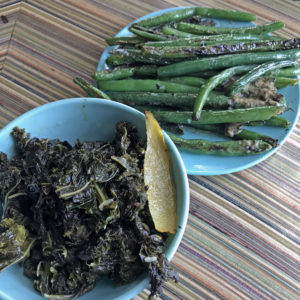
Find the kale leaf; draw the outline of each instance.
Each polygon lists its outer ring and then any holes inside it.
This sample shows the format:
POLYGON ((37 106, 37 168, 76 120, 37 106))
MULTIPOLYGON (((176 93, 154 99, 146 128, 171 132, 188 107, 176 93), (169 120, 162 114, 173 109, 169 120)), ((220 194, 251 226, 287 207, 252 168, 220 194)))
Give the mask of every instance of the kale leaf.
POLYGON ((116 126, 115 139, 111 142, 86 142, 76 141, 73 147, 66 141, 32 138, 23 129, 13 128, 12 135, 16 142, 17 154, 9 161, 4 153, 0 153, 0 198, 3 208, 3 218, 0 224, 0 270, 14 263, 23 261, 25 275, 33 279, 35 287, 44 297, 68 299, 80 296, 93 288, 100 277, 106 276, 118 283, 125 283, 133 281, 140 274, 148 269, 151 286, 151 296, 161 293, 162 284, 169 279, 178 280, 177 273, 172 270, 164 254, 164 236, 155 231, 147 200, 147 188, 144 184, 143 168, 145 149, 145 142, 139 138, 135 127, 126 122, 119 122, 116 126))

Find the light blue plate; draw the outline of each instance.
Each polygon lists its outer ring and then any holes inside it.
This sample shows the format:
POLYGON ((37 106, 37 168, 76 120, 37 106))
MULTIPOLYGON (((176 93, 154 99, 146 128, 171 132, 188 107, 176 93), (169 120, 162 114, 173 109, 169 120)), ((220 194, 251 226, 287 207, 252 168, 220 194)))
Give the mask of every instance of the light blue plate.
MULTIPOLYGON (((228 157, 223 157, 212 155, 198 155, 184 151, 180 151, 184 163, 188 174, 193 175, 218 175, 231 173, 243 170, 247 168, 251 167, 267 158, 277 151, 280 146, 284 143, 288 136, 292 131, 296 123, 299 112, 299 93, 300 95, 299 85, 286 88, 279 91, 285 96, 287 104, 290 109, 282 115, 284 117, 291 122, 291 126, 289 129, 285 129, 272 127, 257 127, 247 128, 270 136, 279 140, 279 146, 264 154, 250 156, 228 157)), ((215 134, 208 133, 204 131, 189 129, 185 129, 185 134, 183 137, 188 139, 193 138, 198 138, 212 140, 227 140, 223 137, 215 134)), ((253 23, 239 22, 235 22, 223 20, 213 20, 216 22, 216 26, 229 27, 238 27, 255 25, 253 23)), ((114 47, 107 47, 103 52, 98 65, 97 70, 106 69, 105 61, 109 55, 109 51, 114 47)), ((171 8, 151 13, 142 17, 132 23, 145 19, 159 15, 163 13, 183 8, 171 8)), ((133 35, 128 30, 130 24, 124 28, 115 36, 118 37, 133 35)))

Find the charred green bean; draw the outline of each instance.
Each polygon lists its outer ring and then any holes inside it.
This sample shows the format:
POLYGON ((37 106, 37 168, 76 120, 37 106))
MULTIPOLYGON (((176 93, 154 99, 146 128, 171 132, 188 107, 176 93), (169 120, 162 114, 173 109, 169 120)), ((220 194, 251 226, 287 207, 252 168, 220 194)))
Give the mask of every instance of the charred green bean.
POLYGON ((148 40, 143 38, 142 38, 138 36, 130 36, 126 37, 114 37, 106 39, 106 41, 109 46, 120 45, 133 45, 146 42, 148 40))
POLYGON ((185 112, 163 111, 156 111, 152 110, 152 112, 157 119, 163 121, 172 123, 185 124, 191 125, 192 124, 208 124, 231 123, 244 123, 250 121, 269 120, 272 116, 276 116, 282 113, 283 111, 282 107, 276 106, 266 106, 260 107, 228 110, 210 111, 202 111, 200 120, 196 121, 192 119, 193 112, 185 112))
POLYGON ((247 140, 225 141, 211 141, 200 139, 191 139, 187 140, 170 133, 168 134, 172 140, 179 149, 199 154, 219 155, 224 156, 232 156, 247 155, 260 154, 268 151, 272 149, 271 145, 261 140, 247 140))
POLYGON ((164 92, 173 93, 196 93, 200 91, 200 88, 190 86, 181 84, 163 81, 146 79, 145 80, 133 79, 127 79, 129 80, 123 79, 125 80, 107 81, 98 81, 98 88, 105 91, 114 91, 118 92, 122 91, 124 92, 128 91, 135 92, 133 91, 145 92, 149 92, 166 93, 164 92))
POLYGON ((74 78, 73 81, 89 95, 87 96, 101 98, 105 99, 110 100, 110 98, 107 94, 95 87, 91 84, 85 81, 84 79, 80 78, 74 78))
POLYGON ((290 50, 291 49, 300 48, 300 39, 289 39, 291 40, 277 41, 267 41, 235 42, 233 44, 225 42, 221 44, 194 46, 174 46, 150 47, 146 45, 142 46, 142 50, 145 55, 156 55, 162 57, 176 59, 194 58, 203 56, 212 56, 228 54, 257 52, 276 51, 290 50))
POLYGON ((270 61, 295 60, 300 57, 300 49, 292 49, 292 50, 264 52, 251 53, 233 54, 223 55, 215 57, 207 57, 195 60, 180 62, 169 65, 159 67, 157 72, 159 77, 171 77, 185 75, 209 70, 224 69, 230 67, 239 65, 264 63, 270 61))

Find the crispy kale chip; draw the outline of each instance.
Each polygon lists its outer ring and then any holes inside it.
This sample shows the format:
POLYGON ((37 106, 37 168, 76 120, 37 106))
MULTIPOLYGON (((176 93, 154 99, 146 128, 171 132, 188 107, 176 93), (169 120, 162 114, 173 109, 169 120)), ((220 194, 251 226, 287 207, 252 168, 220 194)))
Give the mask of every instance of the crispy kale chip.
POLYGON ((164 254, 164 237, 155 231, 148 206, 143 174, 143 165, 145 149, 145 142, 138 137, 136 128, 129 123, 121 122, 116 125, 115 139, 111 142, 84 142, 76 141, 74 147, 65 141, 33 138, 22 129, 16 128, 11 132, 16 142, 17 154, 9 161, 4 153, 0 153, 0 196, 3 208, 3 219, 0 225, 0 270, 14 263, 24 261, 24 273, 34 281, 35 288, 45 297, 55 299, 68 299, 80 296, 93 288, 99 278, 105 275, 118 283, 130 282, 147 269, 151 279, 151 296, 160 293, 163 283, 171 278, 177 281, 177 274, 172 271, 164 254))

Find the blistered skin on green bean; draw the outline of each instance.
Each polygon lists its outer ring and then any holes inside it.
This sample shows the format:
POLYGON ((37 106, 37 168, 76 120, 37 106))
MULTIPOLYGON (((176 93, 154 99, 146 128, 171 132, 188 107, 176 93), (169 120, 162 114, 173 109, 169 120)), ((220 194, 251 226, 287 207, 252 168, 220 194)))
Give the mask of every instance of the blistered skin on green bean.
POLYGON ((176 146, 183 150, 191 152, 198 154, 204 154, 225 156, 229 156, 250 155, 259 154, 263 153, 272 149, 271 145, 263 141, 259 140, 247 140, 225 141, 211 141, 199 139, 191 139, 187 140, 170 133, 169 135, 172 140, 176 146))
POLYGON ((283 28, 284 27, 284 23, 280 21, 276 21, 271 23, 256 26, 246 27, 238 27, 240 28, 232 27, 216 27, 204 25, 200 25, 185 23, 179 23, 176 25, 176 29, 186 32, 194 34, 207 35, 212 34, 210 35, 219 34, 236 34, 234 33, 241 34, 264 34, 272 32, 283 28))
POLYGON ((180 38, 168 41, 150 41, 143 43, 139 46, 161 47, 176 46, 184 46, 199 45, 204 44, 208 42, 212 42, 216 44, 216 42, 231 41, 254 41, 261 40, 259 41, 268 40, 284 40, 284 38, 278 36, 258 35, 233 34, 220 34, 222 35, 217 35, 195 36, 187 38, 180 38))
POLYGON ((228 54, 257 52, 276 51, 290 50, 291 49, 300 48, 300 39, 289 39, 291 40, 277 41, 258 41, 236 42, 227 44, 228 41, 220 44, 195 46, 172 46, 156 47, 142 46, 142 52, 146 55, 155 55, 169 59, 177 59, 194 58, 203 56, 211 56, 228 54))
POLYGON ((181 84, 163 81, 146 79, 145 80, 133 79, 125 80, 107 81, 98 81, 98 88, 105 91, 117 91, 115 92, 125 91, 123 92, 129 91, 152 92, 163 93, 167 92, 172 93, 196 93, 200 91, 200 88, 185 85, 181 84))
POLYGON ((190 8, 181 9, 165 13, 161 15, 150 18, 134 23, 134 25, 142 26, 143 27, 152 27, 168 23, 182 20, 189 17, 193 16, 196 12, 194 7, 190 8))
POLYGON ((134 49, 115 49, 110 52, 111 55, 107 58, 106 62, 108 65, 113 67, 121 65, 135 65, 138 63, 147 64, 166 65, 171 63, 175 61, 174 60, 170 60, 168 59, 162 58, 156 55, 149 55, 145 56, 140 50, 134 49))
POLYGON ((167 122, 174 123, 191 125, 196 124, 208 124, 231 123, 245 123, 249 121, 267 120, 274 116, 280 115, 283 111, 282 107, 274 106, 266 106, 262 107, 229 110, 209 111, 202 111, 200 120, 196 121, 192 119, 193 112, 156 111, 152 110, 152 112, 157 119, 167 122))
MULTIPOLYGON (((160 106, 169 107, 169 109, 180 109, 183 107, 188 108, 184 110, 191 110, 193 107, 198 94, 196 93, 167 93, 145 92, 105 92, 109 97, 114 100, 131 106, 140 105, 146 105, 153 106, 154 111, 156 106, 160 106)), ((220 110, 224 109, 243 108, 247 108, 265 106, 266 104, 264 101, 255 99, 245 99, 245 101, 237 101, 225 96, 224 94, 212 91, 209 95, 204 105, 205 108, 210 109, 220 110)), ((274 101, 273 103, 268 102, 268 105, 272 105, 277 106, 278 102, 274 101)), ((284 103, 282 103, 281 107, 284 107, 284 103)))
POLYGON ((229 96, 233 96, 240 92, 247 84, 255 80, 271 70, 287 67, 297 64, 295 62, 291 61, 278 61, 276 62, 268 62, 258 66, 253 69, 234 82, 229 88, 228 90, 228 94, 229 96))
POLYGON ((210 70, 224 69, 230 67, 240 65, 253 64, 257 64, 266 62, 271 61, 294 60, 300 57, 300 49, 293 49, 289 50, 274 52, 263 52, 251 53, 233 54, 223 55, 215 57, 206 57, 201 59, 181 62, 169 65, 159 67, 157 72, 159 77, 172 77, 186 75, 199 72, 210 70))
POLYGON ((248 65, 244 66, 237 66, 227 69, 216 75, 207 80, 204 86, 202 86, 201 90, 198 95, 195 102, 193 110, 193 120, 199 120, 200 118, 201 112, 204 105, 211 91, 224 81, 230 78, 234 75, 238 74, 243 73, 252 69, 252 65, 248 65))
MULTIPOLYGON (((198 93, 168 93, 146 92, 106 92, 109 97, 115 101, 119 102, 133 106, 140 105, 148 105, 153 106, 151 110, 158 106, 162 106, 169 107, 169 109, 179 109, 183 107, 188 107, 191 111, 198 93)), ((219 109, 226 109, 229 107, 235 108, 236 107, 243 107, 243 103, 239 104, 234 103, 231 99, 222 94, 217 93, 212 91, 209 96, 204 106, 208 108, 219 109)))

